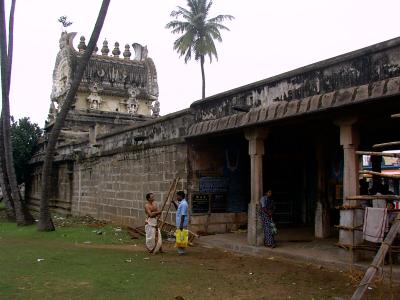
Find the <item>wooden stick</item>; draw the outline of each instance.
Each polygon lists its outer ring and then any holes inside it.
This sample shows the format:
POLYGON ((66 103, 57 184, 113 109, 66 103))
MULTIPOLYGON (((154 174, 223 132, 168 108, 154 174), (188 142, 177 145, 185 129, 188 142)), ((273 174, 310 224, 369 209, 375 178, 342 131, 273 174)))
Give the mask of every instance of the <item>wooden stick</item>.
POLYGON ((178 183, 180 179, 179 177, 178 177, 175 182, 174 189, 173 188, 173 193, 171 195, 171 199, 169 199, 169 204, 165 215, 161 225, 160 228, 160 230, 162 230, 164 226, 166 219, 168 215, 169 211, 170 208, 172 203, 173 197, 175 195, 178 183))
POLYGON ((400 217, 398 216, 395 221, 381 246, 372 263, 366 272, 364 276, 356 290, 353 295, 351 299, 353 300, 357 300, 361 299, 368 287, 375 274, 382 263, 388 250, 400 229, 400 217))
POLYGON ((378 156, 393 157, 400 158, 400 153, 388 153, 380 152, 362 151, 356 151, 357 154, 362 155, 378 156))
POLYGON ((387 200, 400 200, 400 196, 398 195, 359 195, 355 196, 349 196, 345 198, 348 200, 387 200))
POLYGON ((386 174, 378 172, 371 171, 367 171, 363 170, 358 172, 361 174, 366 174, 371 175, 384 177, 389 178, 400 179, 400 175, 396 174, 386 174))
MULTIPOLYGON (((174 185, 176 185, 176 183, 178 179, 179 178, 175 178, 172 182, 169 189, 167 196, 165 199, 163 204, 160 210, 161 212, 163 211, 166 204, 169 198, 174 185)), ((157 222, 160 219, 161 215, 161 213, 157 218, 157 222)))
POLYGON ((360 225, 355 227, 351 227, 340 225, 334 225, 334 227, 340 229, 344 230, 353 231, 357 230, 361 231, 363 230, 362 227, 364 225, 360 225))
POLYGON ((395 114, 391 115, 392 118, 400 118, 400 113, 395 114))
POLYGON ((400 141, 396 141, 394 142, 390 142, 377 144, 373 145, 373 148, 383 148, 387 147, 398 146, 400 145, 400 141))
MULTIPOLYGON (((336 246, 349 250, 349 249, 358 250, 373 251, 375 252, 380 249, 378 248, 381 246, 375 245, 368 245, 364 244, 356 245, 347 244, 339 243, 335 243, 336 246)), ((392 253, 399 253, 400 251, 400 247, 398 246, 391 246, 392 250, 392 253)))
POLYGON ((337 206, 334 208, 341 210, 356 210, 356 209, 360 210, 364 210, 365 208, 361 206, 357 205, 355 206, 346 205, 342 206, 337 206))

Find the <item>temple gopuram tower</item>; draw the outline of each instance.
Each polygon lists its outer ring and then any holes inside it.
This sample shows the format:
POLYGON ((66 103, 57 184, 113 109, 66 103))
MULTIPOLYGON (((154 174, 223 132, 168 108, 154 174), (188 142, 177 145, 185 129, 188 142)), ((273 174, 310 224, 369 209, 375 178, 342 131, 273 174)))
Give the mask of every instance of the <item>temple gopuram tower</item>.
MULTIPOLYGON (((155 118, 159 116, 160 106, 158 99, 159 94, 156 69, 153 61, 148 55, 147 47, 136 43, 125 45, 122 52, 118 42, 115 43, 110 56, 109 42, 105 39, 99 54, 97 47, 91 57, 78 90, 74 105, 70 110, 60 137, 75 140, 87 135, 91 128, 96 128, 97 133, 105 133, 121 126, 125 126, 155 118)), ((77 33, 62 32, 59 43, 60 49, 57 56, 53 74, 53 82, 50 108, 46 128, 47 132, 51 129, 57 114, 71 85, 78 64, 86 49, 85 37, 81 36, 76 50, 73 45, 73 40, 77 33)))

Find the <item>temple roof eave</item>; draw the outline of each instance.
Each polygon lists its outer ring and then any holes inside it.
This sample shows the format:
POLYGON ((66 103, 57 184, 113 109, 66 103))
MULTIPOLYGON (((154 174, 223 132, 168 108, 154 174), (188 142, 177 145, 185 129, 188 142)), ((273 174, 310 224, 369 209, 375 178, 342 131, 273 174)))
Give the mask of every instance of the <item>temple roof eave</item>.
POLYGON ((243 112, 218 118, 197 122, 189 127, 187 136, 184 138, 189 138, 224 132, 251 126, 265 125, 274 122, 287 120, 296 117, 304 117, 328 111, 332 112, 337 109, 372 101, 379 101, 379 99, 397 96, 400 96, 400 77, 394 77, 390 79, 374 82, 370 88, 369 84, 341 89, 333 92, 311 96, 306 98, 287 101, 277 101, 267 106, 260 106, 252 109, 248 112, 243 112))

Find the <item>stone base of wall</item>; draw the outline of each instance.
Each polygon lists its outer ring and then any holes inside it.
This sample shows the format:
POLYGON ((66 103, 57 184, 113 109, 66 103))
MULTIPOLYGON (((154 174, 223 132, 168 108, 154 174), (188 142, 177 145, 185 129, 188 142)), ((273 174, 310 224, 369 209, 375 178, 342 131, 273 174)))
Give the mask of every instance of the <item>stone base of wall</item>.
POLYGON ((190 230, 196 233, 206 233, 210 234, 217 233, 226 233, 235 230, 239 229, 239 227, 247 224, 247 213, 243 212, 244 213, 216 213, 208 215, 192 215, 190 219, 190 230))
MULTIPOLYGON (((55 214, 63 216, 71 216, 71 203, 69 202, 64 201, 60 200, 50 199, 49 203, 49 207, 52 214, 55 214)), ((29 197, 27 200, 29 210, 36 212, 40 212, 40 200, 39 198, 29 197)))

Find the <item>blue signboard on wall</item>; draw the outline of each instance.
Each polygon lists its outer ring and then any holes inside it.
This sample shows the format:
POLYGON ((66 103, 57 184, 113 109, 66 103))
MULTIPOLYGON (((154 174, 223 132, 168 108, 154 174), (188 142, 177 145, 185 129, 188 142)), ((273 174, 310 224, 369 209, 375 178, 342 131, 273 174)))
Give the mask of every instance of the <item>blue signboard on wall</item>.
POLYGON ((224 177, 201 177, 199 180, 199 192, 204 193, 224 193, 228 191, 229 183, 228 179, 224 177))

